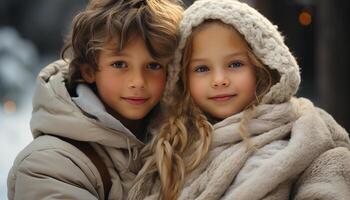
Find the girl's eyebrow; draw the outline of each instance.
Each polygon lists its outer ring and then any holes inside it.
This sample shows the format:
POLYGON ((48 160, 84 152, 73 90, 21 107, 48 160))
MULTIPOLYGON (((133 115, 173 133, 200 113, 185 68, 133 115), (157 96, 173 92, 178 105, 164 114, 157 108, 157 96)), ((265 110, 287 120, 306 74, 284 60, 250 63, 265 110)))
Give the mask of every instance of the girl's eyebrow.
MULTIPOLYGON (((247 54, 247 53, 243 51, 241 52, 236 52, 230 53, 224 56, 224 58, 228 58, 238 56, 246 56, 247 54)), ((206 60, 206 58, 197 57, 199 58, 194 57, 196 58, 191 59, 190 62, 202 62, 206 60)))
POLYGON ((246 56, 247 54, 247 52, 243 51, 242 52, 238 52, 230 53, 225 56, 224 57, 224 58, 228 58, 238 56, 246 56))
POLYGON ((206 60, 205 58, 195 58, 190 60, 191 64, 193 62, 202 62, 206 60))

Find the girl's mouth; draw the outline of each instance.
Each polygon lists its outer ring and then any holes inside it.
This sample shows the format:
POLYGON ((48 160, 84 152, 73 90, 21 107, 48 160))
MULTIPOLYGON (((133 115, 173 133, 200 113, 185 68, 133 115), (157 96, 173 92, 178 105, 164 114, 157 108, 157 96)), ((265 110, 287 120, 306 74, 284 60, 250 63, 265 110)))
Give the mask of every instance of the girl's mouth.
POLYGON ((218 101, 225 101, 229 100, 235 96, 237 95, 231 94, 222 94, 220 95, 216 95, 208 98, 211 100, 218 101))

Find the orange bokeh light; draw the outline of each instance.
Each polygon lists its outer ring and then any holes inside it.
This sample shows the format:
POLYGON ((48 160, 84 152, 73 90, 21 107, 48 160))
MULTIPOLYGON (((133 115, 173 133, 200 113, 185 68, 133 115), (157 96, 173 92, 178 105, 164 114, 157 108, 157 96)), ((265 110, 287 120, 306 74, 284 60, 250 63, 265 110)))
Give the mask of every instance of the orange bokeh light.
POLYGON ((14 101, 8 100, 6 101, 5 101, 3 105, 4 111, 6 113, 12 113, 16 112, 16 103, 14 101))
POLYGON ((312 18, 311 14, 307 11, 302 11, 299 15, 299 23, 304 26, 307 26, 311 24, 312 22, 312 18))

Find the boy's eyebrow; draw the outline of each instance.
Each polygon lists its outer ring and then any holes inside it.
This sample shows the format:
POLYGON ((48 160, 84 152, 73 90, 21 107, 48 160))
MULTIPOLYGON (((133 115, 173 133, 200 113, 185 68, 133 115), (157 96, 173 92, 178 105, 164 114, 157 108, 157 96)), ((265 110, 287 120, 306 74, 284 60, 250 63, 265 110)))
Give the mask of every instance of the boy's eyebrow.
POLYGON ((109 47, 110 48, 107 47, 103 48, 100 50, 108 54, 115 53, 117 52, 117 48, 113 48, 109 47))
POLYGON ((115 50, 115 51, 112 52, 112 55, 117 56, 123 56, 128 57, 129 55, 130 54, 120 52, 120 51, 115 50))
MULTIPOLYGON (((108 56, 112 56, 110 57, 116 56, 125 57, 129 57, 131 56, 127 53, 123 53, 119 51, 116 49, 106 49, 103 51, 106 51, 108 56)), ((151 61, 154 62, 159 62, 160 64, 167 65, 169 61, 169 58, 157 59, 152 58, 151 61)))
POLYGON ((123 53, 117 50, 119 49, 116 48, 111 48, 103 50, 106 52, 108 56, 127 56, 125 57, 130 56, 126 53, 123 53))

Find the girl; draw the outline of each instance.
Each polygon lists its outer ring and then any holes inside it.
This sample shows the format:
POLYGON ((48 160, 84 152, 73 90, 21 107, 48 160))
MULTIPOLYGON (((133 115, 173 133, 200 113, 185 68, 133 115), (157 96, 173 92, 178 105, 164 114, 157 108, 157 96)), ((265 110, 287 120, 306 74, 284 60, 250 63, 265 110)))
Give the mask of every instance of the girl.
POLYGON ((148 156, 135 184, 129 194, 129 199, 157 199, 227 199, 251 200, 266 199, 348 199, 350 194, 350 144, 347 132, 335 122, 331 116, 321 109, 317 108, 307 99, 293 97, 297 90, 300 82, 299 67, 275 26, 255 10, 247 5, 236 0, 198 0, 185 11, 180 27, 182 36, 176 56, 174 68, 170 77, 173 82, 168 85, 173 93, 167 93, 170 102, 174 102, 175 106, 167 120, 153 140, 144 150, 148 156), (157 183, 151 188, 154 179, 157 183))
POLYGON ((17 157, 8 177, 8 199, 125 199, 132 182, 141 166, 139 162, 138 149, 144 145, 145 136, 151 123, 159 112, 157 108, 165 86, 167 66, 178 44, 178 24, 182 14, 182 7, 178 2, 167 0, 92 0, 84 11, 75 16, 71 36, 63 52, 63 57, 68 63, 61 61, 56 62, 43 69, 38 76, 37 86, 33 101, 33 112, 31 122, 31 127, 34 139, 17 157))

